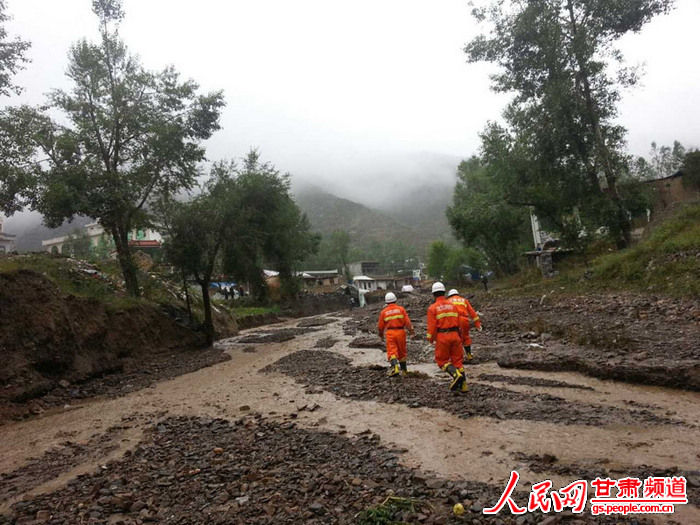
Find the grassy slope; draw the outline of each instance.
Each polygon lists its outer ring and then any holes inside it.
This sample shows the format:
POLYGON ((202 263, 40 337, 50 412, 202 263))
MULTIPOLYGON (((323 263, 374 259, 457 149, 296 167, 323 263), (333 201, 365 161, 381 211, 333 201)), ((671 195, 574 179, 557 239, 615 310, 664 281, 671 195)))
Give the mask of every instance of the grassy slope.
POLYGON ((530 268, 513 277, 501 281, 497 287, 507 293, 548 293, 555 292, 586 293, 591 291, 630 290, 679 296, 700 297, 700 204, 684 206, 655 229, 649 237, 631 248, 598 256, 587 266, 581 258, 573 258, 557 266, 560 275, 550 279, 543 279, 538 269, 530 268))
POLYGON ((601 257, 595 261, 593 272, 594 280, 602 284, 629 287, 636 289, 680 295, 700 295, 700 205, 685 206, 670 219, 661 224, 649 237, 632 248, 601 257))

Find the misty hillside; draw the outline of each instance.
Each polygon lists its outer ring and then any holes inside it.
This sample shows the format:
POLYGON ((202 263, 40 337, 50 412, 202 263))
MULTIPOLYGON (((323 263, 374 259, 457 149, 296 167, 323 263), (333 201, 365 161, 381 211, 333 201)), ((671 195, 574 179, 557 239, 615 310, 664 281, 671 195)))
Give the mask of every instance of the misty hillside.
POLYGON ((414 232, 409 228, 387 215, 358 203, 338 197, 315 187, 308 186, 301 188, 296 188, 294 195, 297 203, 301 209, 308 217, 314 230, 324 235, 328 235, 337 230, 344 230, 349 233, 354 245, 359 248, 365 248, 374 241, 382 242, 387 239, 392 239, 417 245, 414 232))
POLYGON ((375 241, 384 242, 388 240, 401 241, 422 251, 435 239, 448 239, 450 235, 445 213, 445 208, 451 200, 452 188, 446 186, 439 188, 417 188, 403 196, 387 202, 387 208, 381 211, 350 200, 338 197, 319 188, 310 186, 295 187, 295 200, 310 220, 313 230, 325 235, 337 230, 349 231, 354 247, 363 249, 375 241))
POLYGON ((438 183, 427 184, 407 189, 405 193, 397 195, 394 199, 387 201, 386 206, 381 208, 382 212, 411 228, 422 243, 427 244, 435 240, 448 240, 452 239, 448 222, 445 213, 448 206, 452 204, 452 198, 455 184, 445 181, 438 183))

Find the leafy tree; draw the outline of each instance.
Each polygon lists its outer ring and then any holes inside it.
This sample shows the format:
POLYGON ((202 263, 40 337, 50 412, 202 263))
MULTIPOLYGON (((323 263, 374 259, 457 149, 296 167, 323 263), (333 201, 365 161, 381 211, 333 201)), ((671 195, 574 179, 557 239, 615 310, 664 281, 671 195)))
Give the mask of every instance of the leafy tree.
POLYGON ((437 279, 441 279, 445 277, 448 259, 450 255, 450 247, 442 241, 436 241, 431 244, 429 249, 427 271, 430 276, 437 279))
POLYGON ((466 266, 480 271, 486 268, 486 262, 483 256, 477 249, 452 246, 448 245, 442 241, 435 241, 430 246, 428 258, 428 272, 430 276, 439 279, 443 279, 448 282, 459 283, 464 283, 466 266))
POLYGON ((198 162, 204 159, 203 141, 219 128, 219 112, 224 103, 222 93, 198 94, 198 85, 191 80, 183 81, 171 66, 158 73, 145 70, 137 58, 129 53, 118 33, 119 24, 124 15, 120 0, 93 0, 93 9, 99 20, 101 40, 95 44, 82 39, 70 49, 68 75, 73 84, 71 92, 53 91, 47 108, 62 112, 64 125, 55 120, 45 108, 20 107, 5 110, 0 118, 0 138, 9 137, 23 162, 13 164, 14 176, 2 179, 11 187, 2 200, 4 208, 26 205, 43 213, 47 225, 55 225, 77 214, 97 218, 113 238, 127 290, 133 296, 139 295, 136 268, 129 252, 128 233, 135 227, 147 224, 149 219, 148 207, 158 195, 168 195, 194 186, 198 162))
POLYGON ((92 254, 92 246, 90 238, 84 229, 76 229, 64 243, 62 253, 66 255, 70 255, 71 257, 85 260, 89 259, 92 254))
MULTIPOLYGON (((458 179, 453 198, 453 204, 447 209, 447 217, 455 235, 465 245, 483 253, 489 265, 500 273, 512 273, 518 269, 518 261, 521 253, 527 245, 529 234, 529 218, 527 209, 520 204, 510 204, 510 186, 498 174, 511 173, 507 163, 501 167, 497 162, 490 165, 485 164, 483 160, 477 157, 473 157, 459 164, 458 179)), ((497 156, 496 161, 503 160, 503 156, 497 156)))
POLYGON ((620 88, 634 85, 637 79, 635 71, 621 66, 622 54, 613 45, 625 33, 638 31, 653 17, 670 9, 674 0, 611 1, 607 0, 545 0, 530 2, 492 0, 488 6, 473 10, 477 20, 491 22, 492 33, 474 38, 465 48, 469 60, 494 62, 501 66, 501 72, 491 77, 495 91, 514 92, 515 96, 504 115, 508 126, 500 131, 508 145, 507 153, 518 161, 516 177, 521 183, 514 190, 535 189, 529 194, 538 214, 571 216, 573 212, 605 225, 621 246, 630 240, 630 222, 619 186, 620 176, 627 171, 627 158, 622 152, 625 130, 614 123, 620 88), (620 66, 616 77, 609 66, 612 61, 620 66))
POLYGON ((250 282, 256 296, 261 300, 266 297, 267 290, 262 275, 263 263, 269 263, 279 271, 284 294, 290 296, 296 292, 298 285, 294 272, 303 260, 318 249, 319 237, 311 232, 308 218, 299 210, 290 193, 290 179, 288 174, 283 175, 270 163, 261 163, 258 151, 251 151, 245 159, 242 168, 236 173, 240 192, 242 221, 246 226, 244 231, 238 231, 236 241, 226 243, 224 257, 224 271, 240 280, 250 282))
POLYGON ((6 96, 12 93, 19 93, 23 89, 13 83, 13 77, 23 66, 27 61, 26 53, 30 46, 30 43, 19 38, 9 39, 5 24, 10 18, 6 11, 6 0, 0 0, 0 95, 6 96))
POLYGON ((685 186, 693 187, 698 190, 700 190, 700 150, 691 150, 686 154, 680 169, 684 175, 683 182, 685 186))
MULTIPOLYGON (((0 122, 0 211, 9 215, 20 210, 22 206, 14 196, 28 184, 26 175, 15 166, 23 163, 31 152, 16 143, 8 133, 9 129, 0 122)), ((18 37, 9 39, 5 24, 10 18, 6 11, 6 0, 0 0, 0 95, 7 96, 13 93, 21 93, 21 88, 13 83, 13 77, 23 66, 28 61, 26 53, 30 46, 29 42, 22 40, 18 37)))
POLYGON ((279 271, 285 292, 292 293, 295 289, 294 267, 317 247, 317 237, 309 232, 309 223, 293 201, 289 192, 289 176, 280 174, 270 163, 260 163, 258 152, 252 151, 239 169, 233 161, 215 163, 201 193, 188 202, 178 202, 168 198, 161 199, 156 206, 166 235, 165 257, 180 269, 184 276, 194 278, 201 287, 204 312, 204 327, 208 342, 212 343, 215 336, 209 294, 209 286, 215 272, 222 271, 239 280, 250 282, 258 298, 264 298, 263 264, 269 263, 279 271))
POLYGON ((185 276, 192 276, 201 287, 204 316, 204 329, 208 344, 212 344, 215 336, 209 291, 210 284, 224 244, 229 237, 240 230, 240 216, 241 196, 234 177, 235 166, 231 163, 221 162, 213 166, 210 179, 206 184, 202 193, 190 201, 183 203, 164 198, 157 206, 166 234, 164 246, 166 259, 179 268, 185 276))
POLYGON ((328 241, 331 255, 335 265, 337 265, 341 268, 344 275, 349 279, 349 271, 348 267, 350 250, 350 236, 348 232, 344 230, 337 230, 332 233, 328 241))

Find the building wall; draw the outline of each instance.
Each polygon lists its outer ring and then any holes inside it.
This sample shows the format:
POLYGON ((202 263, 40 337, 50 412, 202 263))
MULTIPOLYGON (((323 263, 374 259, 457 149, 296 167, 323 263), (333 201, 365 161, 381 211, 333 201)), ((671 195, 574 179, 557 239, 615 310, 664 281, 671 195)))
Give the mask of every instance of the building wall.
POLYGON ((655 206, 656 210, 662 210, 676 203, 693 201, 700 199, 700 192, 697 188, 687 187, 683 184, 683 176, 679 175, 673 177, 652 181, 653 188, 655 196, 655 206))

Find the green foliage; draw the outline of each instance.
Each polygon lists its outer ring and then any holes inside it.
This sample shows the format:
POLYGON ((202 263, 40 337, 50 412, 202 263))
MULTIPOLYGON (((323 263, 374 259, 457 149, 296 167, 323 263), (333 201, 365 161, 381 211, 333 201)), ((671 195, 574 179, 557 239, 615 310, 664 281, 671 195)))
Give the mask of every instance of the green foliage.
POLYGON ((681 168, 683 175, 683 184, 688 187, 693 187, 697 190, 700 190, 700 150, 694 150, 687 153, 683 161, 681 168))
POLYGON ((6 109, 0 116, 0 146, 7 142, 15 145, 11 168, 2 173, 4 191, 2 206, 6 209, 25 205, 42 213, 48 225, 55 225, 78 214, 98 219, 113 238, 127 288, 132 295, 138 295, 138 283, 127 240, 128 231, 149 221, 146 206, 158 195, 171 195, 184 188, 191 188, 198 173, 197 164, 205 158, 202 144, 218 127, 219 112, 224 103, 221 92, 199 95, 197 84, 190 80, 182 81, 172 67, 157 73, 146 70, 118 36, 118 25, 123 16, 120 0, 94 0, 93 8, 100 21, 100 42, 79 41, 70 50, 67 76, 74 83, 71 91, 56 90, 50 95, 48 108, 19 107, 6 109), (51 117, 57 111, 61 112, 63 125, 51 117))
POLYGON ((8 38, 8 34, 4 24, 11 18, 6 12, 6 0, 0 0, 0 95, 6 96, 12 93, 17 93, 21 92, 21 88, 13 84, 13 77, 23 66, 28 60, 26 55, 31 43, 22 40, 18 37, 12 39, 8 38))
POLYGON ((212 276, 217 269, 240 281, 251 283, 259 300, 265 298, 266 288, 263 278, 263 265, 268 262, 279 270, 284 292, 289 295, 296 289, 295 266, 317 247, 317 237, 310 233, 308 224, 289 194, 289 176, 280 174, 270 163, 260 163, 258 152, 251 151, 239 169, 234 162, 218 162, 213 165, 209 179, 200 194, 188 202, 179 202, 168 199, 161 200, 157 207, 166 233, 165 258, 182 271, 183 277, 192 277, 199 283, 202 290, 204 313, 204 326, 210 342, 214 341, 214 330, 208 291, 212 276))
POLYGON ((349 272, 348 265, 350 261, 351 251, 351 241, 349 233, 344 230, 337 230, 328 235, 319 237, 319 242, 317 252, 306 258, 303 264, 303 269, 308 270, 333 270, 338 269, 347 276, 349 272))
POLYGON ((464 279, 464 274, 467 267, 480 271, 485 270, 486 266, 486 261, 483 255, 477 250, 473 248, 466 248, 454 247, 446 244, 442 241, 434 241, 430 247, 428 257, 428 265, 427 269, 430 276, 437 279, 442 279, 449 282, 461 283, 464 279))
MULTIPOLYGON (((0 211, 9 215, 22 209, 20 200, 16 196, 30 184, 30 178, 18 166, 25 162, 31 152, 21 144, 16 143, 11 134, 13 127, 4 122, 0 122, 0 211)), ((4 24, 11 18, 6 12, 6 0, 0 0, 0 96, 7 96, 13 93, 21 93, 21 88, 13 83, 13 77, 23 66, 27 61, 26 53, 30 46, 29 42, 23 41, 18 37, 10 40, 4 24)))
POLYGON ((262 306, 252 306, 234 307, 233 312, 238 319, 251 316, 256 316, 268 314, 280 314, 280 309, 278 305, 273 305, 264 307, 262 306))
POLYGON ((74 258, 86 260, 90 259, 93 251, 90 238, 84 229, 76 229, 63 244, 63 249, 62 253, 65 255, 69 255, 74 258))
POLYGON ((650 158, 648 160, 643 157, 638 157, 631 166, 633 174, 639 178, 644 179, 656 179, 666 177, 676 172, 681 166, 686 154, 686 149, 677 139, 672 146, 658 146, 656 142, 651 142, 650 158))
POLYGON ((533 206, 538 217, 547 219, 573 239, 573 231, 583 228, 591 232, 603 225, 621 246, 630 240, 630 224, 624 199, 618 188, 620 177, 627 172, 627 158, 623 153, 625 129, 615 124, 620 88, 634 85, 637 79, 635 71, 622 67, 622 55, 613 45, 620 37, 631 31, 638 31, 655 16, 671 9, 674 0, 641 0, 634 2, 611 2, 607 0, 543 0, 536 2, 508 2, 493 0, 487 7, 474 9, 477 19, 491 23, 491 33, 476 37, 464 48, 471 62, 486 61, 498 64, 502 70, 491 78, 496 91, 515 93, 515 97, 504 114, 508 127, 490 126, 484 134, 484 161, 495 169, 497 159, 512 172, 508 177, 509 203, 533 206), (617 77, 611 70, 610 63, 616 63, 617 77), (576 216, 575 222, 562 218, 576 216))
POLYGON ((383 501, 382 503, 364 510, 355 516, 356 523, 359 525, 402 525, 407 522, 397 520, 400 515, 405 513, 414 514, 424 509, 432 509, 431 505, 418 499, 410 498, 405 498, 390 496, 383 501))
POLYGON ((262 300, 267 292, 262 277, 263 263, 269 264, 279 272, 284 295, 291 296, 297 291, 298 283, 293 273, 302 261, 318 249, 319 237, 311 232, 308 220, 295 203, 290 193, 288 174, 283 175, 269 163, 261 163, 257 151, 250 151, 236 177, 241 203, 240 213, 242 228, 224 245, 223 258, 223 271, 239 280, 251 283, 257 297, 262 300))
POLYGON ((511 173, 507 165, 502 165, 503 156, 494 156, 493 164, 485 164, 481 159, 474 157, 461 163, 458 169, 458 181, 454 191, 453 204, 447 211, 448 219, 455 235, 463 244, 484 255, 488 265, 502 274, 512 273, 517 270, 521 252, 526 248, 529 235, 529 218, 527 210, 521 205, 509 204, 510 189, 507 174, 511 173))
POLYGON ((95 299, 106 304, 117 307, 127 307, 138 303, 133 300, 119 293, 117 285, 118 278, 109 266, 99 266, 100 275, 84 273, 78 269, 76 262, 62 256, 52 256, 45 254, 30 254, 0 259, 0 272, 7 272, 19 270, 31 270, 44 275, 53 281, 63 293, 74 295, 80 297, 95 299))
POLYGON ((442 279, 446 273, 447 261, 450 255, 451 248, 442 241, 434 241, 429 248, 427 271, 429 276, 438 279, 442 279))

